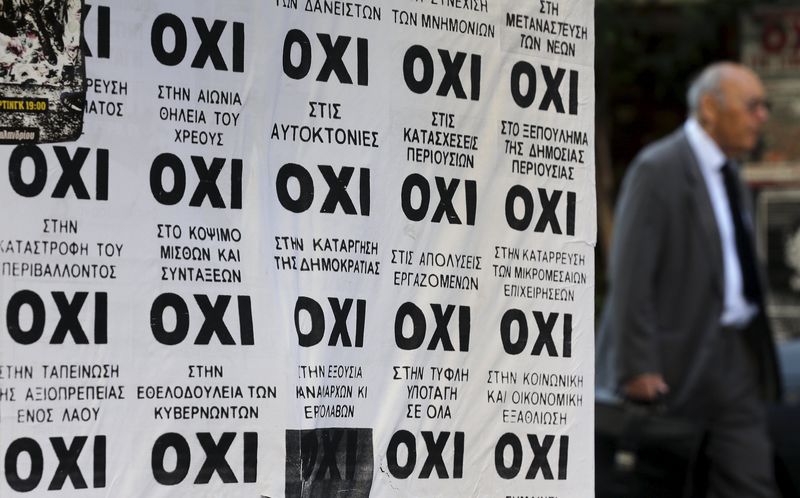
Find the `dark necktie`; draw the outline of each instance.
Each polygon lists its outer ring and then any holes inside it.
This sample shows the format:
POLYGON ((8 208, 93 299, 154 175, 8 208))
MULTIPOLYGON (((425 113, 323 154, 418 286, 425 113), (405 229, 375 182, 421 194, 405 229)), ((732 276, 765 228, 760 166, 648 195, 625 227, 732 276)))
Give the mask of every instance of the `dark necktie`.
POLYGON ((739 194, 737 173, 729 160, 721 168, 734 226, 736 247, 742 275, 744 292, 745 297, 752 303, 759 303, 761 299, 761 291, 756 268, 756 260, 749 232, 745 225, 739 194))

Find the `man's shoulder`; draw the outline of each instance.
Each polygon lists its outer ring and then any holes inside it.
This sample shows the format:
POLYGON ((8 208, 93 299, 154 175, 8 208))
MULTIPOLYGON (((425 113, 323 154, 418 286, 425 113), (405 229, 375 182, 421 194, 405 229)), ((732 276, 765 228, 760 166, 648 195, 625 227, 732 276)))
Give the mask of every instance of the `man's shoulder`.
POLYGON ((633 162, 633 166, 642 165, 638 167, 652 168, 674 167, 675 161, 680 160, 682 155, 689 153, 691 149, 685 133, 681 127, 679 129, 664 137, 651 143, 642 149, 633 162))
MULTIPOLYGON (((648 191, 659 192, 676 186, 675 182, 681 182, 685 176, 677 173, 683 169, 682 165, 691 154, 691 150, 683 130, 679 129, 669 135, 651 143, 640 151, 631 164, 626 173, 624 182, 625 186, 634 185, 636 189, 643 189, 648 191)), ((623 191, 629 189, 623 187, 623 191)))

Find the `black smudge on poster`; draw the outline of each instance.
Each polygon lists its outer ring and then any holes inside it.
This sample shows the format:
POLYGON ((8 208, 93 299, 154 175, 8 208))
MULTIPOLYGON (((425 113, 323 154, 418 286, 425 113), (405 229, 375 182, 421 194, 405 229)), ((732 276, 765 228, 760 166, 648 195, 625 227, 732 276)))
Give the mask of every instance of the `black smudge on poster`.
POLYGON ((286 455, 285 498, 319 498, 338 495, 344 493, 351 498, 369 497, 372 484, 373 468, 373 452, 372 429, 322 428, 306 430, 287 430, 285 434, 286 442, 286 455))

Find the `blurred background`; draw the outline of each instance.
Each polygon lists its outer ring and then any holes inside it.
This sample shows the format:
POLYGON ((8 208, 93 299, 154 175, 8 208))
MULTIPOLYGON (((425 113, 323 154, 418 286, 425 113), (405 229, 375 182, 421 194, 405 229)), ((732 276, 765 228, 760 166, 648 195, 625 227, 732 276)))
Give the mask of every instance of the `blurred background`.
MULTIPOLYGON (((740 61, 755 70, 765 84, 772 107, 763 142, 744 169, 744 176, 754 193, 758 255, 767 271, 769 289, 767 309, 775 333, 784 387, 784 402, 769 407, 769 429, 774 447, 777 478, 782 498, 800 498, 800 431, 796 430, 800 415, 800 0, 596 0, 596 119, 598 230, 597 259, 597 316, 599 321, 606 294, 606 263, 613 226, 613 211, 619 186, 632 157, 647 144, 671 132, 686 119, 685 88, 696 71, 715 59, 740 61)), ((610 496, 598 487, 598 496, 610 496)))
POLYGON ((631 160, 642 147, 677 128, 686 118, 685 88, 695 72, 711 61, 727 59, 743 62, 759 74, 766 85, 772 108, 763 143, 745 170, 745 177, 753 189, 756 201, 759 256, 767 269, 770 287, 769 311, 779 341, 800 336, 800 0, 596 0, 596 122, 598 217, 597 282, 597 312, 602 310, 606 290, 605 267, 613 225, 613 210, 619 185, 631 160))

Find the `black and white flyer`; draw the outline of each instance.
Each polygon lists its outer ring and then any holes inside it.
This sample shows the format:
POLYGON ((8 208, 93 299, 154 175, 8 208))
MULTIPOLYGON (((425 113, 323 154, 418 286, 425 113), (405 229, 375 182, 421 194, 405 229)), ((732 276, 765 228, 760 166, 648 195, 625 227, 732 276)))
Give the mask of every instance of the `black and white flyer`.
POLYGON ((81 135, 86 88, 85 83, 85 56, 81 46, 81 18, 84 7, 81 0, 3 0, 0 4, 0 98, 0 144, 52 143, 76 140, 81 135))

